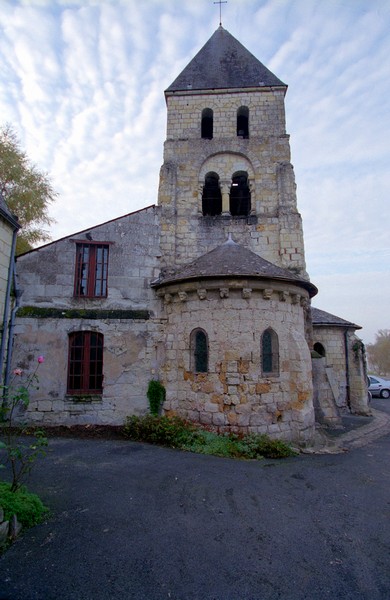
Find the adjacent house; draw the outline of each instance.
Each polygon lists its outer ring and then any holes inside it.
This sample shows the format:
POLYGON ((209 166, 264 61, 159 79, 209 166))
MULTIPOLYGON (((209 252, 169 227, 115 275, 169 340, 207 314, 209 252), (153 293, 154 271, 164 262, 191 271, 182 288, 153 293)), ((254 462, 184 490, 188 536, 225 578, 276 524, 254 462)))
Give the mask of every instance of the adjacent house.
POLYGON ((1 341, 0 344, 0 383, 4 384, 4 362, 8 357, 8 328, 12 312, 11 309, 11 294, 14 269, 15 252, 17 231, 19 230, 20 226, 16 217, 10 211, 0 191, 0 314, 2 318, 0 328, 1 341))

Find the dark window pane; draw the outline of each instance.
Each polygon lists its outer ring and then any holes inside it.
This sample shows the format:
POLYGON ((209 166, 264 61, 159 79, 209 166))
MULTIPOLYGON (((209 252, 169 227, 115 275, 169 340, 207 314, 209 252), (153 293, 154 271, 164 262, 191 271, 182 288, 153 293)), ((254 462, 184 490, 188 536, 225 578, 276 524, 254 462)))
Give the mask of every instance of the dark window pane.
POLYGON ((94 332, 77 332, 69 335, 69 355, 68 378, 68 393, 101 393, 103 381, 103 338, 102 334, 94 332))
POLYGON ((195 334, 195 347, 194 351, 195 367, 195 372, 208 372, 208 356, 207 339, 205 333, 201 331, 197 331, 195 334))

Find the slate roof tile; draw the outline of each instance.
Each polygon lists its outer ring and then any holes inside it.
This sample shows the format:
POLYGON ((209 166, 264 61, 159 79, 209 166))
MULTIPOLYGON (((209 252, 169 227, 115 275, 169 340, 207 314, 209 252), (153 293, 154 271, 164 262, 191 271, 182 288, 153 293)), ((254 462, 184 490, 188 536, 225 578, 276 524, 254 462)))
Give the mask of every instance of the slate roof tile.
POLYGON ((200 90, 215 89, 281 86, 288 87, 279 79, 226 30, 221 25, 196 55, 168 88, 165 92, 173 92, 185 90, 200 90))

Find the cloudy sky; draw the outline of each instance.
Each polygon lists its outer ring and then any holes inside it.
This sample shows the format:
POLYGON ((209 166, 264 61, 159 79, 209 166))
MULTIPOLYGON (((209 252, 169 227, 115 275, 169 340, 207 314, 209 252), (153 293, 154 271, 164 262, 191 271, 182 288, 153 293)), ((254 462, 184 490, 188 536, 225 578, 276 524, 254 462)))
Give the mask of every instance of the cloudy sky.
MULTIPOLYGON (((48 172, 59 196, 50 213, 56 221, 50 232, 54 240, 157 202, 158 179, 165 136, 166 112, 163 92, 219 26, 219 7, 209 0, 0 0, 0 124, 11 123, 30 159, 42 170, 48 172)), ((308 272, 320 291, 313 305, 364 326, 361 335, 365 342, 373 342, 378 329, 390 329, 390 208, 390 2, 386 0, 230 0, 222 6, 222 25, 289 86, 286 98, 287 130, 291 136, 292 157, 298 188, 298 205, 303 218, 308 272)))

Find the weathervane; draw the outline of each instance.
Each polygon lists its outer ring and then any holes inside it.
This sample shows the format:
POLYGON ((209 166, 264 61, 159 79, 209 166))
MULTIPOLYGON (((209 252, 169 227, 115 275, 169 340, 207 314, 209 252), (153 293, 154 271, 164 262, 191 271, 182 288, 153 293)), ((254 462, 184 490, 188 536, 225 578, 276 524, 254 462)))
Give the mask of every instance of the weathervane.
POLYGON ((219 4, 220 16, 220 21, 219 25, 222 26, 222 15, 221 17, 222 6, 220 5, 227 3, 227 0, 218 0, 213 2, 215 4, 219 4))

